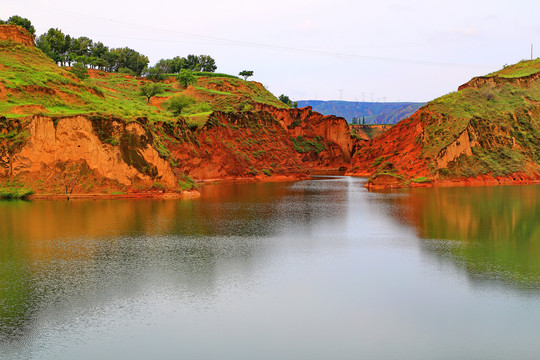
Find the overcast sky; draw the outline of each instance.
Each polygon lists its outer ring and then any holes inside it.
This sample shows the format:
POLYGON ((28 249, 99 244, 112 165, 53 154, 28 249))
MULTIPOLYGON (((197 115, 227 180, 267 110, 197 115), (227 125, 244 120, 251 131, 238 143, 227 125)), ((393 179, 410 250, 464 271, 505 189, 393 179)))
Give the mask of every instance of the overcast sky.
POLYGON ((286 94, 295 100, 321 100, 428 101, 452 91, 475 76, 485 74, 521 60, 530 58, 531 43, 536 47, 534 58, 540 55, 540 2, 536 0, 372 0, 286 0, 262 1, 250 0, 163 1, 121 0, 68 1, 60 0, 0 0, 0 18, 5 19, 14 14, 31 19, 38 35, 55 26, 71 36, 85 36, 101 41, 110 47, 130 47, 148 56, 152 65, 162 58, 195 54, 208 54, 216 60, 219 72, 235 74, 243 70, 254 70, 253 80, 261 82, 275 95, 286 94))

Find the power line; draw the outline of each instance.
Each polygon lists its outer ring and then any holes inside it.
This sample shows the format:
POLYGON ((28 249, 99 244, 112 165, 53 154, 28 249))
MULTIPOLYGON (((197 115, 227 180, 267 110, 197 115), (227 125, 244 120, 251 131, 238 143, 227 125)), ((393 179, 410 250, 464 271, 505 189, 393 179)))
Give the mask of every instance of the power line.
MULTIPOLYGON (((86 20, 91 18, 103 22, 131 29, 150 31, 157 33, 172 35, 176 35, 188 38, 207 41, 214 43, 278 51, 310 55, 334 57, 339 58, 357 60, 364 60, 407 64, 426 65, 457 67, 487 67, 492 68, 493 66, 487 65, 459 63, 443 62, 424 60, 374 56, 346 53, 327 51, 309 49, 277 45, 255 42, 231 39, 194 33, 175 30, 165 29, 157 27, 104 18, 87 14, 82 14, 75 12, 48 6, 42 6, 47 11, 67 14, 84 18, 86 20)), ((138 37, 131 37, 129 38, 145 41, 156 41, 156 39, 146 39, 138 37)), ((184 42, 180 40, 164 40, 158 39, 158 41, 177 42, 184 42)), ((4 0, 12 3, 10 0, 4 0)))

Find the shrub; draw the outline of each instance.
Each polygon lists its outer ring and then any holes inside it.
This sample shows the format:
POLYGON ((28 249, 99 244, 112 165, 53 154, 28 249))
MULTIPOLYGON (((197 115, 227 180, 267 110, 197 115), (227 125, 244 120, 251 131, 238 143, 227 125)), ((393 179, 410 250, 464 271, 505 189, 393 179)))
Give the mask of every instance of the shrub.
POLYGON ((196 102, 196 100, 195 99, 185 95, 177 95, 168 100, 163 104, 168 111, 172 112, 174 116, 178 116, 181 115, 183 109, 188 107, 196 102))
POLYGON ((6 188, 0 188, 0 199, 24 199, 33 194, 34 192, 33 190, 29 188, 15 187, 8 187, 6 188))
POLYGON ((184 69, 180 71, 176 77, 176 79, 183 87, 187 87, 188 85, 193 84, 197 82, 197 80, 195 76, 191 70, 184 69))
POLYGON ((76 63, 71 67, 70 72, 72 73, 78 78, 81 80, 83 80, 89 77, 88 70, 82 63, 76 63))
POLYGON ((126 74, 134 76, 135 75, 134 71, 130 69, 125 67, 122 67, 118 69, 118 73, 122 74, 126 74))

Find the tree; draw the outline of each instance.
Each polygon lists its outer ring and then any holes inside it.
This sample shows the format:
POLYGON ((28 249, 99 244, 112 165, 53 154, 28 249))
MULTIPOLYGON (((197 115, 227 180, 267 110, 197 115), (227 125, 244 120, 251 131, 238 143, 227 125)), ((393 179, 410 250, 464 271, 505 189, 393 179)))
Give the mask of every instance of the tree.
POLYGON ((68 202, 70 199, 70 197, 75 187, 79 181, 81 176, 81 171, 77 164, 71 164, 69 167, 67 163, 60 163, 60 162, 56 164, 56 169, 57 173, 55 179, 61 182, 65 190, 65 194, 68 202))
POLYGON ((195 55, 191 54, 185 58, 185 63, 183 69, 188 69, 192 71, 201 71, 201 66, 199 57, 195 55))
POLYGON ((90 53, 92 57, 101 58, 103 58, 103 55, 108 52, 109 52, 109 48, 106 46, 101 42, 96 42, 98 43, 92 43, 90 49, 90 53))
POLYGON ((35 36, 35 29, 30 20, 27 19, 17 15, 14 15, 9 18, 5 23, 11 25, 17 25, 26 29, 31 35, 35 36))
POLYGON ((171 62, 171 67, 170 71, 173 73, 178 73, 183 69, 187 69, 186 58, 185 58, 177 56, 170 60, 171 62))
POLYGON ((163 93, 164 91, 161 84, 157 83, 150 83, 148 84, 144 84, 139 87, 139 95, 144 96, 147 98, 147 102, 149 103, 150 102, 150 98, 156 95, 163 93))
POLYGON ((166 79, 166 75, 162 69, 156 65, 156 66, 148 68, 145 72, 145 77, 149 80, 153 82, 160 82, 166 79))
POLYGON ((168 59, 162 59, 158 61, 154 67, 159 69, 164 73, 172 73, 173 61, 174 60, 168 59))
POLYGON ((200 55, 199 57, 199 61, 201 69, 200 71, 209 72, 214 72, 218 68, 215 64, 215 60, 211 57, 207 55, 200 55))
POLYGON ((278 98, 279 100, 290 107, 298 108, 298 102, 293 102, 287 95, 281 94, 278 98))
POLYGON ((47 33, 40 35, 36 40, 36 45, 46 54, 54 60, 57 64, 64 65, 69 59, 68 54, 71 44, 71 38, 68 34, 67 36, 60 30, 56 28, 50 28, 47 33))
POLYGON ((113 71, 117 71, 121 68, 129 68, 134 72, 136 76, 140 76, 147 66, 149 62, 149 58, 128 47, 113 49, 110 51, 116 59, 116 60, 113 66, 113 71))
POLYGON ((196 102, 197 101, 193 98, 185 95, 178 95, 173 97, 166 102, 164 104, 167 110, 171 111, 172 112, 174 116, 178 116, 183 112, 181 111, 187 107, 188 107, 196 102))
POLYGON ((252 76, 253 76, 254 71, 253 73, 253 71, 244 70, 239 73, 240 77, 241 76, 245 78, 243 79, 247 81, 248 78, 252 76))
POLYGON ((71 67, 70 72, 74 74, 78 78, 81 80, 83 80, 89 77, 88 71, 86 67, 82 63, 78 62, 71 67))
POLYGON ((188 85, 196 83, 196 79, 192 71, 190 70, 184 69, 180 71, 176 77, 176 79, 183 87, 187 87, 188 85))

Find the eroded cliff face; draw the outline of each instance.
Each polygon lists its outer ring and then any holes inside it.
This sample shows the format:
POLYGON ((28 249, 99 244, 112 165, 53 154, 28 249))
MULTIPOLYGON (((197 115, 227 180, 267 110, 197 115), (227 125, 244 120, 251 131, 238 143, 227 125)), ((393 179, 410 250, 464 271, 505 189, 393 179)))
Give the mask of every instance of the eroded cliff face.
POLYGON ((410 118, 402 121, 395 125, 389 130, 385 132, 378 137, 360 145, 353 157, 346 175, 369 176, 374 173, 387 162, 392 163, 394 168, 408 176, 424 176, 429 172, 422 156, 422 150, 420 144, 423 134, 425 125, 422 121, 422 116, 416 113, 410 118))
POLYGON ((25 46, 34 46, 34 39, 31 34, 24 29, 18 26, 12 25, 0 25, 0 40, 10 40, 21 44, 25 46))
POLYGON ((484 76, 476 77, 472 79, 468 82, 458 87, 458 91, 460 91, 468 88, 477 90, 483 87, 487 86, 493 88, 500 85, 505 84, 511 84, 518 87, 526 87, 530 84, 536 82, 540 80, 540 71, 527 76, 510 78, 494 76, 484 76))
POLYGON ((466 155, 469 156, 473 155, 473 147, 478 146, 477 138, 478 136, 474 128, 469 124, 466 129, 460 134, 456 140, 445 147, 438 153, 434 160, 436 164, 437 169, 447 168, 449 163, 455 160, 462 155, 466 155))
POLYGON ((298 109, 284 109, 262 104, 256 104, 255 109, 271 113, 279 122, 293 140, 297 143, 297 147, 303 140, 314 141, 320 143, 320 148, 307 151, 309 149, 301 150, 298 155, 306 165, 311 169, 330 169, 347 168, 350 163, 352 154, 356 145, 356 141, 351 136, 351 131, 345 119, 340 117, 323 115, 317 112, 313 112, 311 107, 307 107, 298 109))
POLYGON ((538 121, 540 113, 540 107, 534 106, 525 111, 518 110, 514 113, 504 114, 508 121, 496 122, 484 118, 474 117, 466 121, 433 111, 428 107, 421 109, 410 118, 398 123, 389 131, 361 146, 354 156, 347 174, 359 176, 373 176, 367 185, 385 187, 424 186, 435 183, 442 185, 489 185, 515 183, 515 184, 536 182, 540 181, 540 168, 538 151, 533 144, 539 144, 538 121), (413 179, 423 179, 419 184, 413 179))
POLYGON ((47 179, 53 177, 64 176, 68 167, 73 176, 83 176, 90 172, 97 178, 103 178, 130 188, 136 184, 152 184, 155 180, 170 188, 176 187, 176 178, 168 161, 162 158, 152 146, 152 134, 141 124, 136 122, 124 123, 118 119, 102 118, 91 118, 84 116, 77 116, 54 119, 44 116, 32 116, 25 125, 17 124, 19 137, 15 142, 4 139, 0 144, 0 154, 4 154, 0 161, 4 171, 1 175, 5 178, 21 176, 28 179, 47 179))
POLYGON ((279 176, 305 177, 306 168, 296 155, 293 144, 288 135, 272 115, 266 112, 250 112, 234 113, 214 112, 210 117, 205 126, 194 133, 187 132, 180 127, 169 127, 159 129, 160 133, 164 135, 164 142, 176 164, 175 170, 180 178, 185 173, 196 180, 263 179, 279 176))

